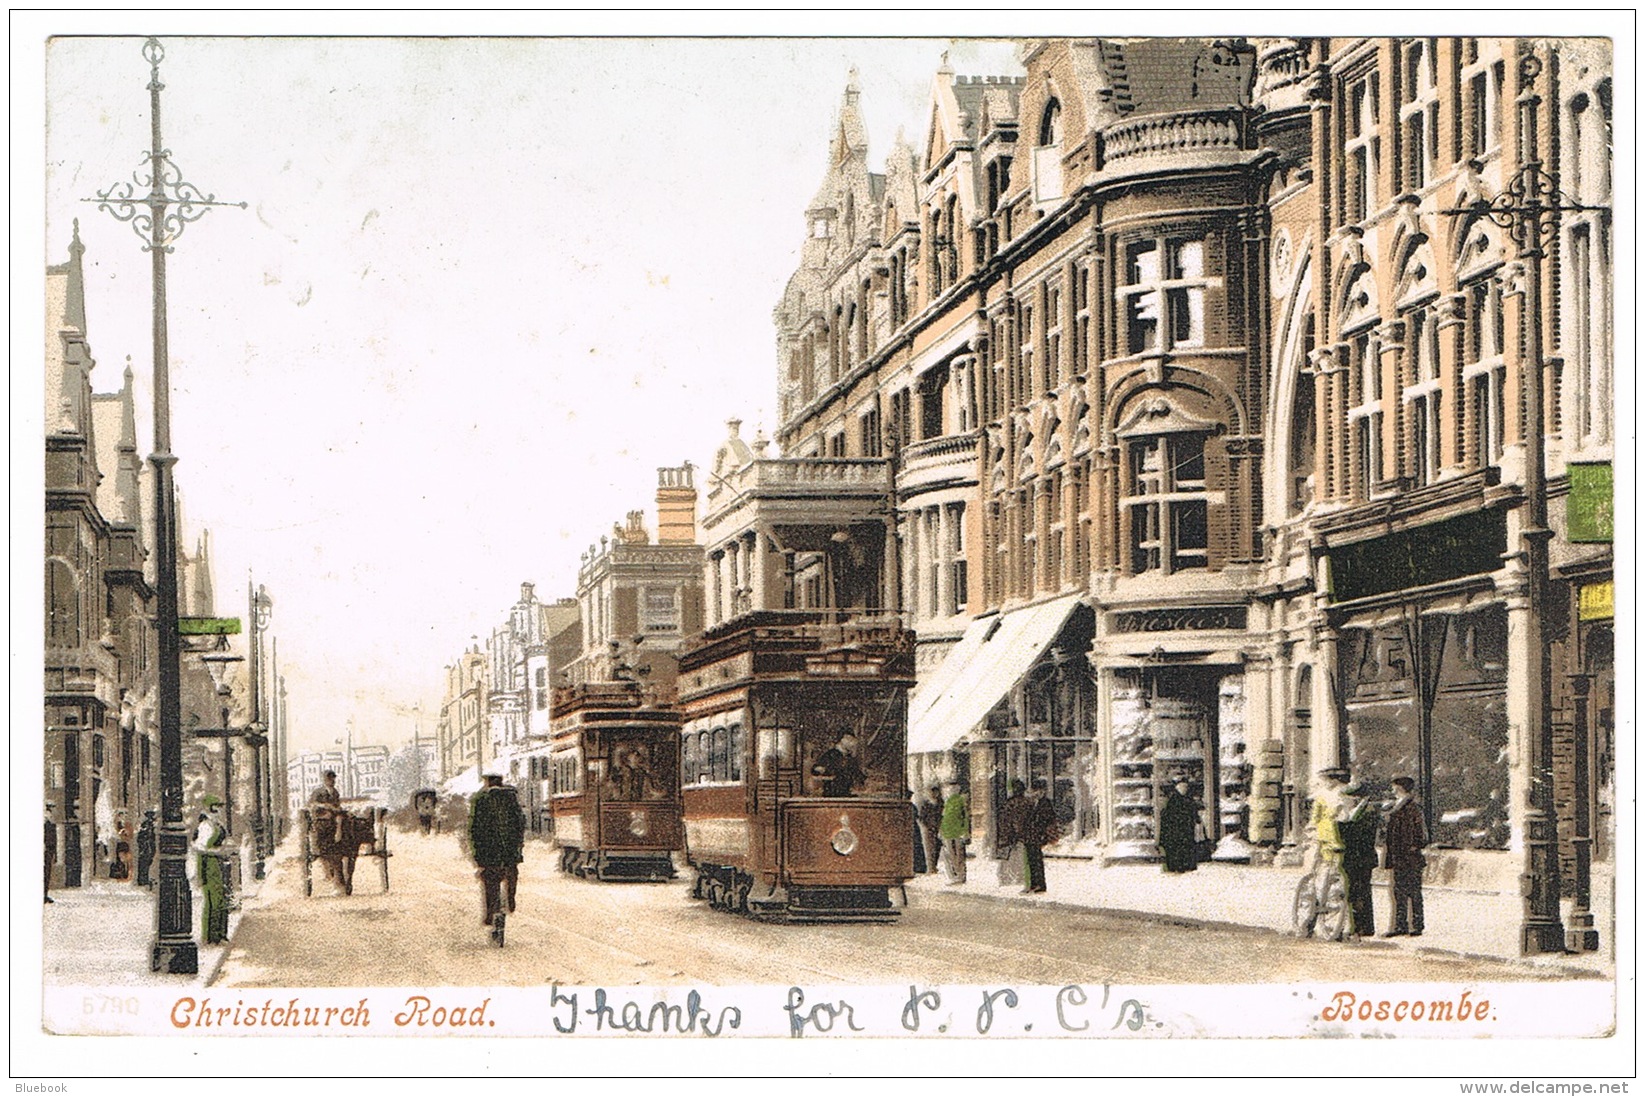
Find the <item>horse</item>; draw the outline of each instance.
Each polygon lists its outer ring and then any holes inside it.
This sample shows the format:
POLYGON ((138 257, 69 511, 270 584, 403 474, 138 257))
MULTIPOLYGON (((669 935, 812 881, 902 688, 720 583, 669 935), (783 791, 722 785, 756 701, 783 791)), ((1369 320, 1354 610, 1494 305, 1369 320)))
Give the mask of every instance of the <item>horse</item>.
POLYGON ((377 839, 375 822, 372 818, 325 805, 316 805, 312 809, 311 843, 314 857, 324 864, 329 878, 340 884, 345 895, 351 895, 356 861, 362 847, 372 847, 367 853, 374 852, 377 839))

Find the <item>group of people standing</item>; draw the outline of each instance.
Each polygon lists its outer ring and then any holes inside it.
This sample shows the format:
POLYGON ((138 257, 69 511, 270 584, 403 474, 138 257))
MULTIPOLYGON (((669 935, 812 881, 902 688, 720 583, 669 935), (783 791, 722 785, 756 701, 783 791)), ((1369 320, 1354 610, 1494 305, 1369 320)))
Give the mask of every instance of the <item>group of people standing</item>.
POLYGON ((1344 768, 1332 767, 1321 771, 1322 785, 1315 798, 1311 819, 1322 860, 1340 869, 1345 879, 1350 916, 1350 935, 1365 938, 1376 934, 1372 897, 1372 874, 1379 864, 1378 839, 1381 834, 1384 860, 1392 878, 1392 924, 1382 937, 1419 936, 1424 932, 1424 912, 1421 885, 1428 839, 1422 808, 1414 796, 1414 778, 1396 775, 1391 783, 1395 798, 1385 813, 1367 789, 1344 768))
MULTIPOLYGON (((109 828, 112 832, 112 841, 98 840, 97 845, 100 856, 107 856, 106 873, 109 880, 131 880, 134 873, 137 886, 152 887, 154 883, 152 872, 157 848, 155 810, 144 812, 144 817, 135 834, 136 850, 133 858, 133 834, 125 811, 117 812, 109 828)), ((58 825, 54 816, 55 804, 47 801, 44 805, 43 834, 43 902, 49 904, 55 902, 50 894, 59 853, 58 825)))
MULTIPOLYGON (((1023 894, 1046 892, 1043 848, 1060 837, 1058 822, 1045 779, 1035 779, 1031 784, 1012 778, 1008 797, 1001 806, 995 848, 1001 886, 1021 884, 1023 894)), ((964 884, 967 879, 967 851, 971 835, 969 799, 960 783, 952 782, 945 787, 935 783, 915 806, 921 848, 916 850, 916 872, 934 873, 945 867, 949 885, 964 884)))

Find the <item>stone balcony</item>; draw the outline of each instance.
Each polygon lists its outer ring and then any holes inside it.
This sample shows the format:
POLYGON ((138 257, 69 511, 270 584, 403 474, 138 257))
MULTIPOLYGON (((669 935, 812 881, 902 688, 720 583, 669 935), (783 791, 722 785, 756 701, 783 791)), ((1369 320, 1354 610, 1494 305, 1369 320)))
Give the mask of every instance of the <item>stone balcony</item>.
POLYGON ((1105 172, 1125 171, 1168 166, 1191 166, 1207 160, 1221 164, 1240 158, 1246 148, 1244 110, 1228 109, 1152 114, 1131 118, 1103 130, 1103 167, 1105 172))
MULTIPOLYGON (((702 526, 709 544, 716 540, 712 532, 741 511, 754 508, 776 521, 801 521, 841 524, 860 520, 883 509, 892 489, 890 463, 884 458, 813 458, 755 459, 713 485, 709 493, 702 526)), ((733 525, 752 521, 745 513, 733 525)))
POLYGON ((947 435, 915 442, 902 451, 897 480, 900 495, 906 496, 915 492, 941 487, 976 484, 978 476, 978 446, 979 432, 947 435))

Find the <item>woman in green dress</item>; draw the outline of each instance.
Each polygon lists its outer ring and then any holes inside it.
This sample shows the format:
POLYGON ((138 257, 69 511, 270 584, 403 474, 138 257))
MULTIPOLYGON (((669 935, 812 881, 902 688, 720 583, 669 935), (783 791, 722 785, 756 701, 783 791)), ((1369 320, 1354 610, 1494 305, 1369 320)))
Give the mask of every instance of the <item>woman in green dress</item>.
POLYGON ((225 876, 226 865, 220 850, 228 832, 221 819, 222 800, 215 796, 207 796, 204 801, 205 813, 195 833, 193 844, 197 857, 197 877, 202 893, 201 940, 203 944, 216 944, 226 940, 228 928, 228 907, 225 876))

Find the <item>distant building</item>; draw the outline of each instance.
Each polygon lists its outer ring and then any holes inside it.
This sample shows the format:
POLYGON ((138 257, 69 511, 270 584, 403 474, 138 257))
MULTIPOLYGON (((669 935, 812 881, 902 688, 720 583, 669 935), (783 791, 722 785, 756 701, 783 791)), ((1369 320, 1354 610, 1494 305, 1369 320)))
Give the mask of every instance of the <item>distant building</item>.
POLYGON ((454 663, 445 667, 446 685, 436 728, 443 774, 448 782, 470 769, 477 770, 490 759, 486 709, 489 689, 487 660, 476 644, 460 655, 454 663))
POLYGON ((581 618, 582 652, 567 670, 567 684, 608 681, 620 673, 635 673, 654 696, 672 697, 677 671, 677 655, 684 641, 703 629, 703 550, 696 542, 696 491, 693 465, 659 468, 656 501, 659 535, 654 544, 645 526, 643 511, 629 511, 626 524, 614 526, 611 534, 584 553, 579 568, 577 602, 581 618))

